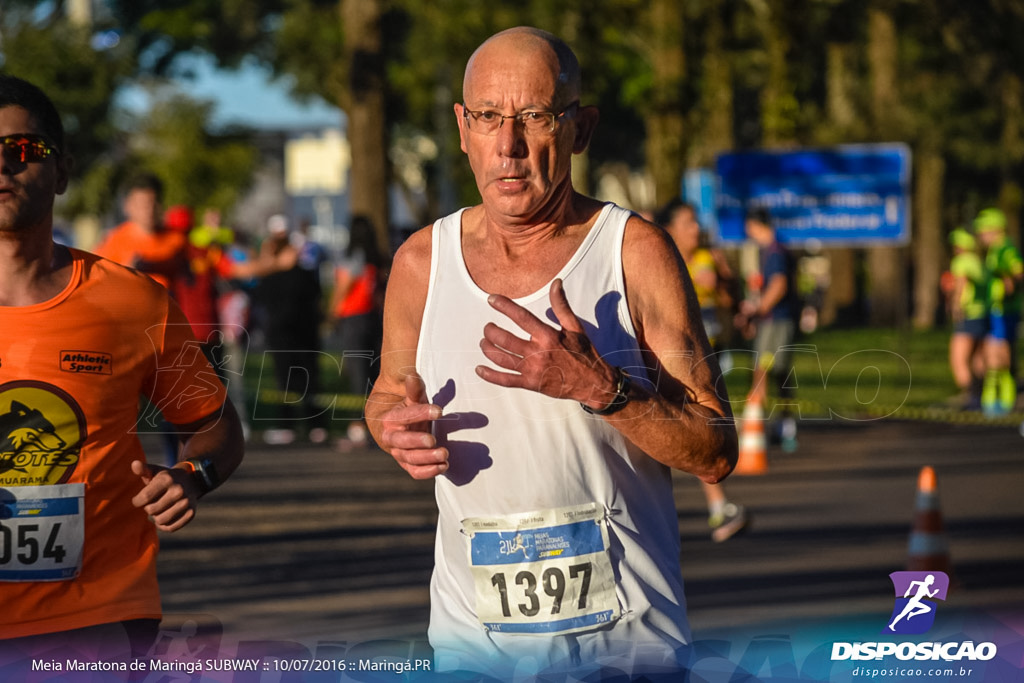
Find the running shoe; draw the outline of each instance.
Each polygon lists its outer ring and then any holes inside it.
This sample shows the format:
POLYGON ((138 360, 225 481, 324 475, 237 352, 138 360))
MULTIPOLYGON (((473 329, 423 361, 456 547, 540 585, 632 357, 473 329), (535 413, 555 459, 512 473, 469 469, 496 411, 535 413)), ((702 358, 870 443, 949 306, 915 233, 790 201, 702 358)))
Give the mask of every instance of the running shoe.
POLYGON ((723 542, 749 528, 750 519, 744 506, 728 502, 723 508, 722 512, 709 518, 712 540, 717 543, 723 542))

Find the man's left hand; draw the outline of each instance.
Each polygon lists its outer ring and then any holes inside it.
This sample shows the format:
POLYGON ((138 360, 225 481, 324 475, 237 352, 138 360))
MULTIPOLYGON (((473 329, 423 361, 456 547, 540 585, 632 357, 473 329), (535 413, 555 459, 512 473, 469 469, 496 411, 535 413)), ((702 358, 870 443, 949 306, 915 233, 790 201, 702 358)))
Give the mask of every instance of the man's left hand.
POLYGON ((616 370, 600 358, 568 303, 561 280, 557 279, 552 283, 549 295, 552 309, 562 329, 553 327, 507 297, 500 295, 491 295, 488 300, 492 307, 509 318, 530 337, 525 340, 491 322, 486 325, 480 346, 485 356, 497 366, 511 372, 503 372, 484 366, 477 366, 476 372, 484 380, 501 386, 524 388, 552 397, 570 399, 598 408, 604 408, 611 399, 617 382, 616 370))
POLYGON ((176 531, 190 522, 195 515, 197 493, 189 472, 180 468, 166 468, 136 460, 131 465, 133 473, 142 479, 143 489, 132 498, 133 505, 144 509, 160 531, 176 531))

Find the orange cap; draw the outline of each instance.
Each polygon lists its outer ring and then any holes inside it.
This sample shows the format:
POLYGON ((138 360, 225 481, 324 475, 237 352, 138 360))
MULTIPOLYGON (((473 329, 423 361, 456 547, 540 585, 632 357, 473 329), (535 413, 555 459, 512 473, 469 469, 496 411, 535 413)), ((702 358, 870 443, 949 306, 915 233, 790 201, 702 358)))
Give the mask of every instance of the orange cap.
POLYGON ((918 489, 919 491, 925 493, 935 493, 937 486, 937 479, 934 469, 930 466, 923 466, 919 474, 918 489))

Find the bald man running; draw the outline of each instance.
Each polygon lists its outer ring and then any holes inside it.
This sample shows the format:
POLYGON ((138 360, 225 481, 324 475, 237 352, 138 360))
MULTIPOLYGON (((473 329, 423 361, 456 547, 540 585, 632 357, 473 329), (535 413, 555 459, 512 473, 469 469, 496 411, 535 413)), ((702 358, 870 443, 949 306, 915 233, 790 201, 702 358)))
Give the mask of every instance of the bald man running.
POLYGON ((571 50, 553 35, 531 28, 515 28, 490 37, 472 56, 465 71, 463 102, 453 105, 462 143, 483 200, 415 233, 397 253, 387 293, 381 374, 365 411, 374 437, 413 478, 434 480, 439 511, 429 633, 437 669, 483 672, 503 680, 557 672, 672 676, 685 665, 690 638, 679 562, 679 535, 669 470, 676 467, 711 483, 723 479, 735 464, 738 447, 720 371, 713 361, 691 282, 676 250, 662 230, 625 210, 576 193, 571 182, 571 156, 586 149, 599 118, 596 108, 580 104, 580 68, 571 50))

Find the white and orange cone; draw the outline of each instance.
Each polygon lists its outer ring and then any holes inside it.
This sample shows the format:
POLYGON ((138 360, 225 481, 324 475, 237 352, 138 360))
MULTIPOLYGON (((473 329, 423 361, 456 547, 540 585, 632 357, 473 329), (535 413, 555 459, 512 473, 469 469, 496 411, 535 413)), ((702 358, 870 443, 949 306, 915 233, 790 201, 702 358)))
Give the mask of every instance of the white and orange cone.
POLYGON ((740 475, 760 475, 767 473, 767 443, 765 433, 765 422, 763 405, 759 398, 751 398, 747 402, 742 415, 739 436, 739 457, 733 473, 740 475))
POLYGON ((937 490, 937 479, 934 469, 929 466, 924 466, 919 473, 914 522, 908 542, 908 550, 907 571, 941 571, 951 575, 951 565, 948 544, 944 531, 937 490))

